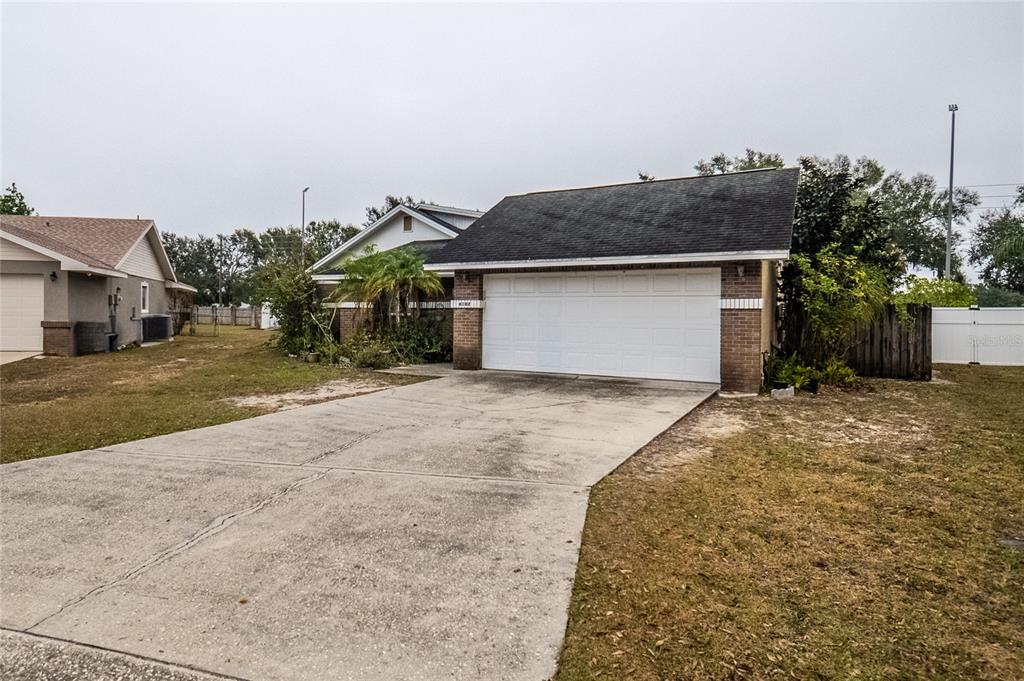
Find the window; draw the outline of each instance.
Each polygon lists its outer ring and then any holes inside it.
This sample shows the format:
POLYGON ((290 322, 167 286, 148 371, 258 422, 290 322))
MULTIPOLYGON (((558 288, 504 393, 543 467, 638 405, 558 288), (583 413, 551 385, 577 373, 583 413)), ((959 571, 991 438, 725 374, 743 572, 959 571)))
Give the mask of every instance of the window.
POLYGON ((412 232, 412 217, 408 215, 404 216, 403 228, 405 232, 412 232))
POLYGON ((149 286, 148 282, 143 282, 141 285, 141 313, 149 313, 149 286))

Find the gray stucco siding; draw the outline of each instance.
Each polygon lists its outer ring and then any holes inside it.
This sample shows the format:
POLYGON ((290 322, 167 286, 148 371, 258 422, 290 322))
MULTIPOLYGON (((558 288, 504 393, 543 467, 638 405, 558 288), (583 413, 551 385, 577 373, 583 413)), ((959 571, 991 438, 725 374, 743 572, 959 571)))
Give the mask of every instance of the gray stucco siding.
POLYGON ((165 280, 148 279, 135 276, 130 276, 125 279, 110 280, 110 292, 114 293, 120 286, 121 301, 118 308, 116 330, 118 334, 117 345, 122 345, 142 341, 142 282, 149 282, 149 306, 147 314, 167 314, 167 297, 165 280))

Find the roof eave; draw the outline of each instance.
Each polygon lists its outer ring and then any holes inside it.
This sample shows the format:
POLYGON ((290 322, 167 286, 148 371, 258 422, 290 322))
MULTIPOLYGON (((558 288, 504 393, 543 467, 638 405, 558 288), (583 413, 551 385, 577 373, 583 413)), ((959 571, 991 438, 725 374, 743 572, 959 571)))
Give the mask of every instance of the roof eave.
POLYGON ((519 260, 464 262, 448 262, 424 265, 426 270, 433 271, 480 270, 513 268, 524 269, 533 269, 555 267, 610 265, 677 264, 723 261, 760 260, 783 260, 789 258, 790 250, 735 251, 662 255, 616 256, 581 258, 519 260))

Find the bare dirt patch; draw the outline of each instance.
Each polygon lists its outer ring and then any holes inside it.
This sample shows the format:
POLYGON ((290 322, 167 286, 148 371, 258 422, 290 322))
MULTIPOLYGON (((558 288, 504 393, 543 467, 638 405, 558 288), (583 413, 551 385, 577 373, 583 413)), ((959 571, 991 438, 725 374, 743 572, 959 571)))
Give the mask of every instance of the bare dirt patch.
POLYGON ((283 411, 331 400, 344 398, 378 391, 389 387, 388 384, 356 379, 337 379, 322 384, 313 388, 274 394, 254 395, 226 398, 225 401, 235 406, 276 411, 283 411))

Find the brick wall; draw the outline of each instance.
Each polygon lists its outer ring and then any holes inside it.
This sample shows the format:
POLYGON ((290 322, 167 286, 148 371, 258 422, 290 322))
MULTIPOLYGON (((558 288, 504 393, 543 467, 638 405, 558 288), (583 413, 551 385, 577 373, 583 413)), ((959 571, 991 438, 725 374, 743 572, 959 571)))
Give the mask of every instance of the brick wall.
MULTIPOLYGON (((720 379, 723 390, 757 392, 761 382, 762 358, 762 329, 763 315, 761 309, 721 309, 720 349, 721 355, 720 379)), ((721 296, 723 301, 731 299, 753 299, 762 297, 762 267, 759 261, 718 263, 721 270, 721 296), (740 276, 740 267, 744 272, 740 276)))
POLYGON ((339 338, 344 339, 353 333, 357 328, 359 324, 359 313, 368 311, 362 311, 355 308, 337 308, 336 322, 338 329, 339 338))
POLYGON ((41 325, 43 329, 43 353, 48 355, 71 356, 75 355, 75 349, 72 325, 69 321, 42 321, 41 325))
MULTIPOLYGON (((482 309, 453 309, 453 366, 457 369, 480 369, 482 364, 482 309)), ((481 300, 483 296, 483 276, 479 273, 456 273, 453 296, 454 300, 481 300)))

